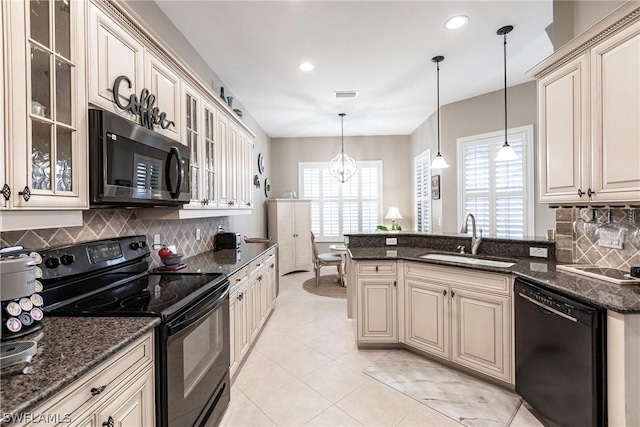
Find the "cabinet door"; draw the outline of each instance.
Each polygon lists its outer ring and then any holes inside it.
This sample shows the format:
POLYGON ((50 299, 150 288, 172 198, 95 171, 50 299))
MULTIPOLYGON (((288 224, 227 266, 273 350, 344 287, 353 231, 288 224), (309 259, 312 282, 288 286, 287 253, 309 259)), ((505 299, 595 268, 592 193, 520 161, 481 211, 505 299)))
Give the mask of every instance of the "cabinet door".
MULTIPOLYGON (((5 166, 6 164, 6 149, 5 145, 8 141, 8 137, 5 133, 5 126, 4 122, 5 114, 5 107, 8 103, 5 97, 4 88, 4 83, 0 85, 0 137, 2 142, 0 144, 0 189, 3 191, 10 188, 5 166)), ((0 6, 0 23, 2 23, 2 29, 0 29, 0 44, 3 48, 0 49, 0 81, 4 82, 4 69, 6 61, 5 59, 6 53, 4 47, 4 30, 5 26, 3 17, 4 15, 4 2, 0 6)), ((5 197, 3 194, 0 198, 0 209, 5 208, 8 204, 9 196, 5 197)))
POLYGON ((592 190, 595 191, 594 202, 640 202, 640 22, 636 22, 598 45, 591 50, 591 77, 593 156, 592 190))
POLYGON ((217 110, 211 105, 205 101, 203 102, 204 110, 204 135, 202 159, 202 165, 203 169, 201 174, 202 178, 202 185, 203 197, 205 202, 204 206, 208 208, 213 208, 217 207, 217 203, 216 198, 217 194, 216 183, 216 160, 217 155, 216 136, 217 110))
POLYGON ((361 277, 357 278, 358 294, 358 340, 362 342, 376 342, 393 343, 397 342, 396 307, 396 280, 387 278, 383 279, 376 278, 361 277))
POLYGON ((280 274, 285 274, 296 269, 296 249, 295 226, 295 202, 272 202, 276 204, 277 228, 277 236, 279 247, 279 258, 280 274))
POLYGON ((419 349, 448 359, 450 355, 449 337, 450 333, 450 302, 448 286, 439 285, 422 280, 406 278, 405 283, 405 296, 406 300, 405 311, 405 343, 419 349))
POLYGON ((198 208, 202 206, 204 202, 204 197, 202 193, 201 175, 203 170, 203 164, 201 156, 202 135, 201 128, 201 120, 200 116, 202 108, 201 98, 199 94, 183 82, 182 87, 182 104, 184 108, 184 122, 182 140, 189 148, 190 158, 189 176, 191 187, 191 205, 198 208))
POLYGON ((254 160, 254 143, 251 137, 245 134, 245 155, 244 162, 245 168, 244 177, 245 195, 246 193, 245 204, 249 207, 253 207, 253 187, 254 165, 253 158, 254 160))
POLYGON ((181 130, 183 125, 181 120, 182 114, 181 89, 180 80, 177 74, 161 60, 147 50, 145 52, 146 82, 146 86, 152 94, 156 95, 156 104, 161 113, 165 112, 167 121, 173 121, 174 125, 168 126, 166 130, 158 126, 153 127, 155 131, 181 142, 181 130))
POLYGON ((238 190, 240 170, 239 166, 240 162, 239 138, 237 126, 231 122, 229 123, 228 144, 229 149, 228 156, 229 171, 228 180, 228 190, 231 207, 239 207, 239 199, 238 190))
POLYGON ((257 277, 254 276, 250 279, 247 292, 249 295, 249 299, 247 309, 248 311, 249 321, 250 343, 252 343, 255 339, 259 330, 260 316, 260 300, 259 287, 257 277))
POLYGON ((98 411, 98 425, 106 425, 112 418, 114 426, 119 427, 142 426, 151 426, 155 425, 155 414, 154 381, 153 369, 151 367, 141 376, 124 387, 121 393, 116 396, 113 400, 104 407, 98 411))
POLYGON ((6 2, 2 5, 8 8, 11 38, 7 41, 10 47, 9 63, 14 84, 6 86, 11 104, 11 139, 13 143, 11 203, 14 207, 39 209, 78 208, 88 208, 87 165, 87 110, 85 48, 85 2, 6 2))
POLYGON ((139 98, 141 91, 144 87, 144 47, 120 26, 91 3, 88 2, 89 12, 88 41, 89 67, 91 71, 88 75, 89 95, 89 102, 95 105, 138 122, 138 117, 131 113, 120 109, 114 101, 113 86, 116 79, 120 76, 125 76, 131 81, 131 88, 125 82, 121 82, 118 91, 121 104, 126 106, 131 95, 135 94, 139 98))
POLYGON ((230 357, 230 376, 234 375, 239 363, 239 350, 238 346, 239 342, 237 338, 238 328, 236 324, 237 318, 237 313, 236 308, 239 296, 236 291, 229 296, 229 335, 230 339, 229 343, 230 357))
MULTIPOLYGON (((276 282, 277 278, 276 273, 275 262, 269 266, 269 295, 270 301, 269 303, 270 309, 273 309, 274 304, 277 297, 276 293, 277 291, 276 282)), ((275 259, 275 255, 274 256, 275 259)))
POLYGON ((227 117, 223 113, 218 113, 217 116, 217 133, 216 131, 218 149, 217 172, 218 170, 217 191, 218 196, 217 201, 218 207, 223 208, 228 208, 230 200, 229 188, 230 182, 231 165, 230 163, 231 159, 229 147, 229 125, 227 117))
POLYGON ((243 131, 239 131, 238 136, 239 139, 238 148, 240 154, 237 167, 238 167, 238 189, 239 203, 240 207, 250 207, 252 204, 251 188, 252 180, 252 163, 251 161, 253 146, 251 139, 243 131))
POLYGON ((260 290, 260 325, 262 326, 266 318, 267 313, 269 305, 269 285, 268 270, 265 268, 258 278, 259 282, 260 290))
POLYGON ((538 93, 539 157, 540 201, 550 203, 571 202, 588 203, 588 196, 579 192, 587 193, 590 170, 589 147, 589 118, 587 57, 583 55, 566 64, 538 81, 537 86, 538 93))
POLYGON ((295 216, 295 256, 296 268, 305 269, 310 268, 312 263, 311 230, 311 222, 310 203, 306 202, 294 202, 295 216))
POLYGON ((236 326, 237 330, 236 335, 238 342, 238 363, 240 363, 248 351, 249 349, 251 332, 249 306, 250 299, 248 289, 245 281, 245 284, 239 293, 236 308, 236 326))
POLYGON ((452 309, 452 361, 507 382, 512 382, 511 373, 511 298, 476 292, 451 287, 452 309))

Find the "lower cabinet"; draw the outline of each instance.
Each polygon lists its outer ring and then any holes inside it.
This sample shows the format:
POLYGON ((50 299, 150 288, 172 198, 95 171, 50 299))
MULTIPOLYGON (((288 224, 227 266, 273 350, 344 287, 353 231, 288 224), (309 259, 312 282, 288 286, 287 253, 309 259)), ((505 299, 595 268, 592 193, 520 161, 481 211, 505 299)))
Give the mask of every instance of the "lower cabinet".
POLYGON ((230 376, 234 377, 242 361, 248 352, 251 345, 264 325, 268 316, 274 307, 276 296, 276 280, 275 249, 271 249, 249 265, 230 276, 231 287, 230 298, 230 376))
POLYGON ((406 278, 405 283, 406 304, 405 315, 405 343, 419 349, 448 359, 450 355, 450 317, 449 290, 448 286, 436 284, 423 279, 406 278))
POLYGON ((359 276, 357 280, 358 328, 358 342, 375 343, 398 343, 397 315, 397 278, 393 277, 359 276))
MULTIPOLYGON (((152 331, 112 357, 34 410, 33 415, 46 414, 69 415, 63 425, 88 427, 97 426, 130 426, 151 427, 155 425, 155 400, 153 331, 152 331)), ((55 425, 55 423, 35 422, 27 425, 32 426, 55 425)))

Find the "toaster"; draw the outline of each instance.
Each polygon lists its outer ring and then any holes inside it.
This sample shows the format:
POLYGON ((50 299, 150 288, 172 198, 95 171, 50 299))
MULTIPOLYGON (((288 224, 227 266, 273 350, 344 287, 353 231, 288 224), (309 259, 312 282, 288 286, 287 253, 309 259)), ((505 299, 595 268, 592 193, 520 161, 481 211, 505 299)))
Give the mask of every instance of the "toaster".
POLYGON ((226 232, 218 232, 215 237, 215 250, 228 249, 238 249, 241 244, 241 237, 240 233, 226 232))

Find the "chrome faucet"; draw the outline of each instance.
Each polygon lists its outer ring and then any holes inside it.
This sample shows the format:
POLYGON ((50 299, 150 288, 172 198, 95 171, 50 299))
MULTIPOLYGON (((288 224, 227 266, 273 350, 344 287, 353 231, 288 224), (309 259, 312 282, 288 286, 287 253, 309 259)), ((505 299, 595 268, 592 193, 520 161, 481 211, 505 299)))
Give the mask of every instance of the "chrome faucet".
POLYGON ((477 251, 482 239, 482 229, 479 229, 479 237, 477 237, 476 232, 476 221, 474 215, 470 213, 468 213, 461 227, 460 233, 468 233, 468 219, 471 218, 472 224, 472 232, 471 249, 471 253, 476 256, 477 251))

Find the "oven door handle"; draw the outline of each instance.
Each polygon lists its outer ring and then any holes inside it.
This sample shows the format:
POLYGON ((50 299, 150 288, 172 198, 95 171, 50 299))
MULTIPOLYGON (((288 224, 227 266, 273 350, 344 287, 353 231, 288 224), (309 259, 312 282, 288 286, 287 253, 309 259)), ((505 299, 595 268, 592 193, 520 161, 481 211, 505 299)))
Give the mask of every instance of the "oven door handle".
POLYGON ((184 316, 173 322, 167 323, 167 333, 169 337, 179 332, 197 322, 207 314, 215 310, 221 306, 229 294, 229 287, 215 300, 199 308, 195 308, 193 311, 189 312, 184 316))
POLYGON ((170 195, 173 199, 177 199, 180 195, 181 192, 182 182, 184 179, 184 163, 181 155, 178 148, 174 146, 172 146, 168 155, 167 160, 165 167, 165 180, 167 188, 169 189, 170 195), (173 156, 176 158, 178 169, 178 175, 175 190, 172 189, 170 176, 171 160, 173 156))

